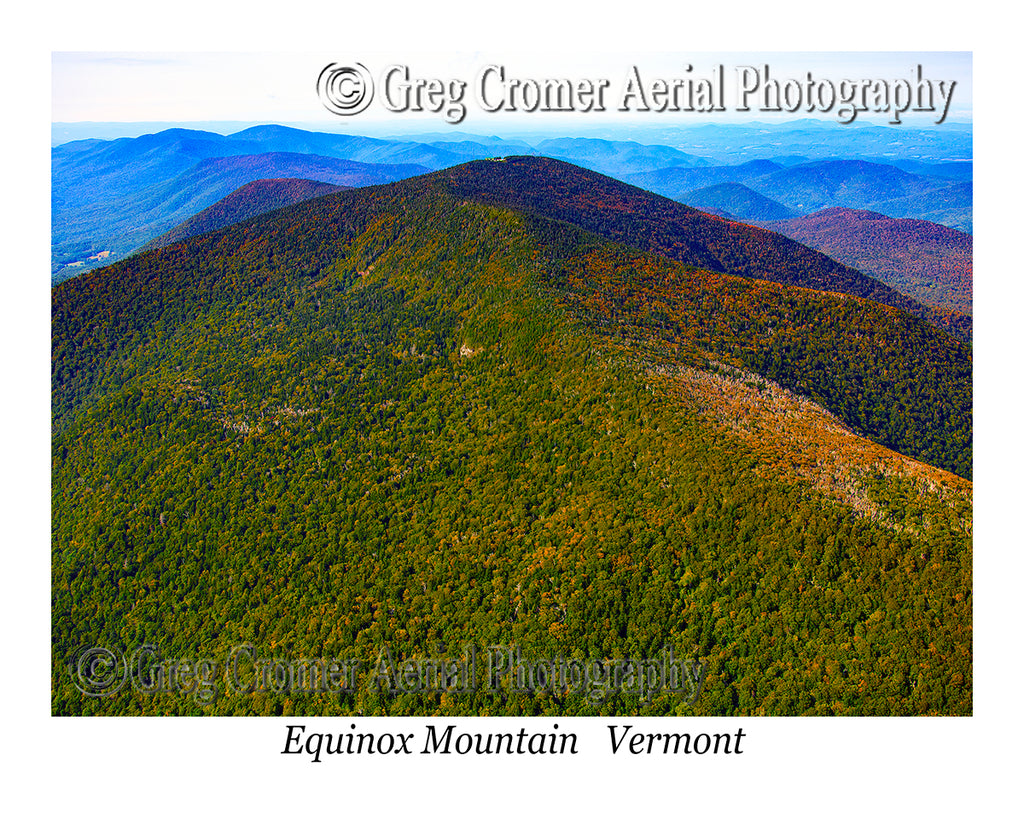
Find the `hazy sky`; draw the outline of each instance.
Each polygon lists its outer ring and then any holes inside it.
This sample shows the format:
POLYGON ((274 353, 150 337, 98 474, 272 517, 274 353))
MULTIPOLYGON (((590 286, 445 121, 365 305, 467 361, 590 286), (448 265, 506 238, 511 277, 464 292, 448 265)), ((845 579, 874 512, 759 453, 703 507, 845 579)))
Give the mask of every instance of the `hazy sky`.
MULTIPOLYGON (((612 86, 608 113, 575 114, 577 122, 585 115, 587 125, 619 118, 617 93, 632 65, 637 65, 644 79, 708 76, 717 64, 725 65, 728 113, 715 119, 769 119, 764 113, 734 114, 735 67, 768 65, 775 78, 804 78, 809 71, 818 80, 866 79, 911 80, 915 66, 922 65, 927 78, 957 82, 949 119, 972 118, 972 57, 968 52, 861 52, 705 53, 701 52, 546 55, 524 52, 418 54, 404 51, 392 53, 118 53, 54 52, 52 60, 52 122, 261 121, 321 123, 325 126, 385 124, 434 124, 441 130, 449 126, 440 112, 396 113, 382 107, 379 90, 369 109, 355 116, 339 117, 326 110, 317 96, 316 79, 326 64, 361 62, 375 78, 390 64, 409 65, 414 78, 466 81, 467 114, 460 127, 500 126, 526 122, 540 129, 567 117, 551 113, 489 113, 475 107, 474 82, 483 67, 493 64, 505 66, 509 78, 542 79, 610 78, 612 86)), ((659 125, 689 124, 701 120, 701 114, 670 112, 654 115, 659 125)), ((929 124, 929 117, 920 114, 915 124, 929 124)), ((809 116, 801 111, 784 118, 809 116)))

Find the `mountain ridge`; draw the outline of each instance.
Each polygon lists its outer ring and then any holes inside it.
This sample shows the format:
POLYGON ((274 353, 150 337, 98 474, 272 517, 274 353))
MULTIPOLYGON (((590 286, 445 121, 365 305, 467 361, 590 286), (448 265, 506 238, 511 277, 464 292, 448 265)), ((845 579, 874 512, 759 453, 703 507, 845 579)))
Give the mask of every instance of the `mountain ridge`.
POLYGON ((964 340, 971 337, 971 321, 965 316, 924 305, 864 274, 783 236, 755 227, 713 217, 641 188, 554 160, 540 157, 510 157, 505 160, 466 164, 455 181, 457 191, 529 210, 556 219, 564 219, 609 238, 710 270, 853 295, 912 312, 964 340), (542 190, 529 187, 530 180, 548 174, 558 178, 542 190), (608 209, 622 218, 615 225, 608 222, 608 209), (572 202, 573 194, 587 188, 579 203, 572 202), (617 203, 612 209, 604 206, 610 200, 617 203))
POLYGON ((972 313, 973 289, 973 239, 971 235, 930 221, 911 219, 899 219, 870 211, 842 208, 831 208, 811 215, 787 220, 761 223, 765 227, 779 232, 853 266, 922 302, 967 315, 972 313))
POLYGON ((877 211, 889 216, 925 219, 970 232, 973 204, 971 169, 934 171, 934 176, 925 175, 931 168, 926 164, 895 161, 891 164, 857 159, 834 158, 805 161, 792 165, 756 160, 737 165, 707 168, 665 168, 646 173, 628 174, 623 178, 627 181, 679 201, 696 189, 727 182, 743 184, 758 193, 804 215, 830 207, 844 207, 877 211))
MULTIPOLYGON (((491 207, 501 198, 503 207, 519 206, 526 215, 535 214, 541 220, 535 227, 544 247, 550 246, 555 281, 573 280, 573 269, 563 258, 578 257, 578 250, 559 250, 566 241, 572 249, 594 240, 577 237, 576 231, 597 229, 596 237, 623 239, 639 252, 658 253, 658 258, 678 261, 713 274, 722 273, 721 266, 730 265, 733 269, 728 272, 750 282, 766 280, 780 286, 792 286, 795 271, 810 270, 812 283, 818 274, 809 264, 821 265, 826 274, 836 270, 856 281, 884 287, 875 281, 791 240, 753 227, 718 219, 590 172, 554 160, 528 158, 524 163, 515 159, 473 161, 457 168, 409 179, 397 185, 369 188, 329 195, 293 207, 288 217, 301 219, 320 210, 334 215, 311 217, 309 235, 298 239, 295 248, 308 247, 300 266, 330 267, 334 243, 365 231, 367 226, 383 220, 372 243, 382 248, 364 257, 360 271, 370 269, 392 240, 387 238, 397 227, 394 201, 409 200, 429 204, 433 212, 438 198, 465 202, 467 195, 491 207), (790 253, 803 260, 804 268, 790 262, 773 270, 782 283, 769 278, 774 272, 766 266, 758 267, 759 277, 744 276, 755 262, 743 252, 744 244, 734 238, 754 240, 752 252, 759 266, 790 253), (630 231, 638 227, 657 229, 638 243, 630 231), (721 261, 714 254, 724 246, 730 251, 721 261), (612 221, 606 224, 595 220, 602 212, 612 221), (503 197, 494 197, 495 190, 509 191, 503 197), (658 208, 669 208, 667 219, 658 208), (702 229, 709 231, 705 236, 695 234, 702 229), (698 229, 688 234, 684 230, 694 226, 698 229), (666 247, 675 253, 658 252, 666 247), (591 198, 582 198, 582 190, 591 198), (770 252, 765 254, 766 241, 770 252)), ((780 373, 791 372, 781 383, 826 401, 826 406, 855 427, 893 430, 902 429, 897 439, 882 438, 896 449, 906 452, 906 444, 894 443, 898 440, 913 440, 918 433, 908 430, 905 423, 883 418, 873 419, 855 406, 855 394, 834 393, 828 373, 807 371, 799 352, 805 342, 794 345, 795 337, 773 330, 767 358, 764 351, 732 362, 777 379, 780 373)), ((905 354, 920 346, 925 350, 944 351, 951 378, 965 390, 964 379, 969 381, 970 355, 956 344, 943 342, 935 333, 926 330, 908 313, 907 320, 892 316, 901 329, 891 331, 899 338, 905 333, 926 334, 913 344, 903 341, 905 354)), ((762 287, 747 290, 731 288, 728 299, 753 298, 743 293, 759 292, 761 298, 781 309, 786 300, 820 299, 824 296, 796 296, 795 292, 762 287)), ((232 236, 235 242, 274 223, 266 214, 211 235, 210 241, 219 243, 232 236)), ((721 325, 721 332, 733 336, 741 351, 754 342, 755 335, 766 331, 764 324, 744 320, 737 326, 721 325)), ((859 352, 850 349, 848 363, 856 369, 877 358, 872 346, 850 339, 859 352)), ((906 372, 917 370, 929 389, 944 389, 933 366, 923 363, 902 365, 906 372)), ((839 300, 831 300, 827 311, 878 310, 874 307, 856 307, 842 298, 850 296, 864 297, 854 293, 838 293, 839 300)), ((272 245, 279 248, 288 242, 296 243, 275 228, 272 245)), ((957 426, 969 411, 961 404, 951 417, 957 426)), ((965 460, 959 457, 955 471, 970 470, 969 450, 965 460)), ((943 432, 944 437, 964 443, 962 433, 943 432)), ((923 441, 911 445, 930 452, 934 445, 923 441)), ((889 412, 901 399, 891 392, 889 412)), ((807 274, 797 276, 801 287, 808 287, 807 274)), ((857 379, 874 379, 870 370, 864 370, 857 379)), ((690 326, 689 335, 701 335, 704 331, 690 326)), ((707 320, 719 325, 718 317, 709 312, 707 320)), ((875 382, 884 393, 894 386, 875 382)), ((819 350, 808 358, 812 363, 819 359, 819 350)), ((824 289, 812 287, 809 292, 826 294, 824 289)), ((758 309, 753 301, 743 312, 758 309)), ((795 323, 792 328, 798 335, 804 331, 795 323)), ((661 287, 655 282, 647 282, 644 287, 661 287)), ((660 269, 665 262, 651 260, 660 269)), ((416 209, 422 211, 427 205, 418 203, 416 209)), ((846 324, 857 326, 852 317, 846 324)), ((911 301, 902 296, 897 302, 911 301)), ((865 331, 865 338, 875 334, 865 331)))
POLYGON ((741 183, 725 182, 692 191, 680 197, 678 201, 706 212, 717 211, 727 214, 731 218, 749 222, 761 222, 789 218, 796 215, 791 209, 754 191, 741 183))

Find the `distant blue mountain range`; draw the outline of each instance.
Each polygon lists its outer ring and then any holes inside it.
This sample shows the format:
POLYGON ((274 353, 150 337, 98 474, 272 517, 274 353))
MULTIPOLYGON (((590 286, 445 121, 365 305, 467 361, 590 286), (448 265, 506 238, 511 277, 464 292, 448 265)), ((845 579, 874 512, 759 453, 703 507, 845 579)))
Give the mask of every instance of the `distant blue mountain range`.
POLYGON ((941 146, 931 145, 937 138, 931 131, 899 131, 900 143, 916 146, 888 159, 862 157, 894 137, 891 129, 863 126, 845 131, 805 123, 798 126, 711 126, 676 130, 675 139, 688 141, 682 146, 591 137, 517 138, 482 137, 455 132, 392 138, 318 132, 277 125, 257 125, 229 135, 181 128, 116 139, 83 139, 52 148, 52 277, 59 279, 125 257, 246 184, 259 179, 305 179, 345 186, 361 186, 391 182, 476 159, 527 154, 555 157, 682 201, 741 218, 775 218, 833 207, 869 208, 885 215, 927 219, 971 231, 972 162, 951 160, 970 148, 970 131, 954 128, 943 133, 941 146), (843 158, 814 159, 824 145, 844 144, 858 150, 843 158), (730 161, 747 153, 768 151, 773 155, 746 161, 730 161), (742 142, 746 145, 730 155, 729 146, 742 142))

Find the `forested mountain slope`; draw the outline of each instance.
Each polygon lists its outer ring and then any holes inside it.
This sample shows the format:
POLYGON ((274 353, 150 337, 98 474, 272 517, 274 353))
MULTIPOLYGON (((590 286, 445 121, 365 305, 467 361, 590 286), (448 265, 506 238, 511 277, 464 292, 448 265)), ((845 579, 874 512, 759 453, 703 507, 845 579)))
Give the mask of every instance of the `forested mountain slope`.
MULTIPOLYGON (((313 199, 86 274, 53 289, 53 709, 55 713, 771 713, 971 713, 971 484, 923 460, 970 476, 970 354, 959 342, 915 316, 864 299, 701 270, 527 210, 481 201, 477 162, 453 171, 313 199), (158 645, 164 657, 226 657, 242 643, 269 657, 361 656, 371 667, 384 645, 397 657, 457 656, 465 644, 517 646, 524 657, 656 657, 666 645, 705 664, 708 678, 696 703, 665 692, 478 689, 466 692, 382 693, 367 681, 346 692, 219 690, 212 699, 126 689, 110 699, 82 696, 72 672, 80 647, 158 645)), ((575 191, 595 220, 602 191, 575 191)), ((514 196, 544 203, 524 184, 514 196)))

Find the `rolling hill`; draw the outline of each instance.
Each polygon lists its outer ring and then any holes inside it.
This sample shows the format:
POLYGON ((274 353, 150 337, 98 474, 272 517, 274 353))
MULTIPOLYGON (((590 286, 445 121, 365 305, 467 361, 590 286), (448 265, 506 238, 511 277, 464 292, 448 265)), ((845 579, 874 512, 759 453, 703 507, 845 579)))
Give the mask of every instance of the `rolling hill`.
POLYGON ((805 214, 831 207, 842 207, 874 210, 893 217, 909 217, 926 219, 969 231, 973 199, 971 182, 911 174, 893 166, 854 160, 837 160, 824 162, 813 162, 780 171, 750 187, 805 214))
POLYGON ((629 183, 677 200, 691 191, 726 183, 747 184, 784 169, 784 165, 772 160, 762 159, 739 164, 707 167, 664 167, 641 173, 633 173, 623 176, 623 180, 629 183))
POLYGON ((779 201, 807 213, 840 204, 840 198, 846 206, 854 207, 901 197, 929 192, 936 188, 936 182, 901 170, 892 166, 856 160, 831 160, 805 163, 778 171, 759 183, 760 188, 771 186, 776 190, 779 201))
POLYGON ((763 227, 779 232, 873 276, 914 299, 941 308, 971 315, 973 295, 973 238, 968 234, 924 220, 896 219, 868 211, 835 208, 799 218, 763 223, 763 227))
POLYGON ((220 229, 260 214, 312 198, 341 190, 344 186, 304 179, 287 179, 261 179, 244 185, 217 202, 146 245, 143 249, 159 248, 183 239, 220 229))
POLYGON ((317 197, 90 272, 53 289, 53 712, 60 714, 963 714, 971 712, 971 359, 968 347, 914 315, 857 296, 732 275, 636 246, 671 237, 666 249, 746 270, 760 245, 798 272, 826 257, 754 227, 719 235, 725 223, 554 160, 479 161, 412 179, 317 197), (524 658, 569 658, 579 663, 654 657, 667 646, 704 664, 706 682, 697 700, 610 683, 584 691, 557 684, 398 688, 363 678, 344 691, 256 685, 185 691, 156 685, 158 666, 141 669, 142 683, 96 698, 82 695, 75 664, 82 646, 130 647, 157 645, 163 657, 226 658, 241 644, 268 658, 361 657, 371 668, 385 646, 395 658, 430 663, 473 646, 515 646, 524 658), (671 205, 676 233, 658 220, 671 205))
POLYGON ((916 170, 911 172, 891 164, 848 159, 831 159, 784 166, 777 162, 758 160, 737 165, 703 169, 669 168, 624 176, 625 181, 683 202, 694 190, 722 183, 738 183, 803 215, 833 207, 873 210, 890 216, 925 219, 970 232, 973 212, 973 187, 970 179, 971 163, 948 163, 935 167, 928 163, 897 163, 916 170))
POLYGON ((780 161, 779 157, 796 156, 813 161, 834 159, 838 157, 854 157, 877 163, 889 163, 897 154, 912 161, 949 166, 971 159, 973 150, 972 128, 970 124, 947 122, 941 128, 879 125, 827 123, 820 120, 803 119, 777 123, 709 123, 701 125, 674 127, 668 126, 657 129, 662 138, 674 145, 725 164, 762 159, 780 161))
POLYGON ((731 218, 747 221, 766 221, 784 219, 794 216, 794 211, 738 183, 723 183, 688 192, 679 198, 682 203, 708 212, 716 212, 720 215, 726 214, 731 218))
POLYGON ((969 181, 954 182, 935 192, 927 191, 909 194, 881 202, 869 203, 863 206, 871 210, 878 210, 893 218, 918 219, 937 223, 969 234, 973 232, 973 182, 969 181))
POLYGON ((648 172, 667 167, 701 167, 713 164, 707 160, 666 145, 645 145, 638 142, 576 137, 563 137, 543 140, 536 145, 536 152, 545 156, 569 162, 610 176, 621 177, 625 175, 648 172))

